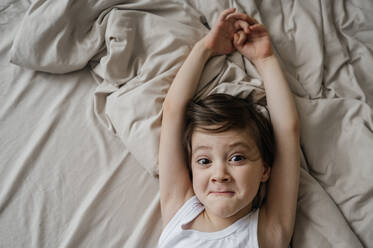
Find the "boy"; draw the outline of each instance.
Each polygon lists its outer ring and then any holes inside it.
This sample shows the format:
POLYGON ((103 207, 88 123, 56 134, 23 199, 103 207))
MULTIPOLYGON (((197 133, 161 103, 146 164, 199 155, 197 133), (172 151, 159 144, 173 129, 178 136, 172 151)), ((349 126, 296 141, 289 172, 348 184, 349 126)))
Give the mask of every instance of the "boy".
MULTIPOLYGON (((197 42, 175 78, 169 90, 164 103, 159 156, 159 172, 162 219, 164 229, 159 242, 159 247, 234 247, 238 246, 253 247, 288 247, 294 228, 299 176, 299 123, 293 98, 276 57, 273 53, 268 33, 262 24, 242 13, 234 13, 236 9, 229 9, 222 12, 217 22, 210 32, 201 40, 197 42), (185 118, 187 107, 193 96, 205 63, 212 56, 231 53, 237 50, 253 62, 263 79, 273 131, 276 150, 274 156, 272 165, 263 162, 263 154, 258 153, 258 144, 253 141, 252 129, 247 126, 230 128, 222 131, 212 131, 221 127, 221 123, 217 125, 210 125, 192 130, 188 160, 192 175, 190 179, 186 158, 186 152, 183 145, 185 118), (268 180, 266 200, 258 211, 252 212, 252 202, 258 191, 259 185, 268 180), (257 153, 261 156, 251 156, 257 153)), ((259 122, 255 122, 258 129, 259 122)))

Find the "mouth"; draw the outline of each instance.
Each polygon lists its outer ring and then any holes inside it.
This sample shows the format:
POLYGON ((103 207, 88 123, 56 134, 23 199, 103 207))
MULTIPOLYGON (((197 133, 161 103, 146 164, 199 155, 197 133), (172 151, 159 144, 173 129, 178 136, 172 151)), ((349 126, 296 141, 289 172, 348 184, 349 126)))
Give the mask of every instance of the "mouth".
POLYGON ((234 194, 234 192, 232 191, 211 191, 209 194, 217 196, 233 196, 234 194))

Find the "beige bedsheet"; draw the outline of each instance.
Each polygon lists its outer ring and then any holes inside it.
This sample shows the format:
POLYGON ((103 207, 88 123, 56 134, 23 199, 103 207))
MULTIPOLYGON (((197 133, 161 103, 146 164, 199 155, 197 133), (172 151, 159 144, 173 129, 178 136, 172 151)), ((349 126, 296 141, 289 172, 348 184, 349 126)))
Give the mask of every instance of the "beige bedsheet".
POLYGON ((23 68, 9 63, 9 54, 11 46, 22 17, 29 6, 28 1, 9 1, 8 3, 0 2, 0 248, 47 248, 122 247, 126 248, 143 247, 154 247, 159 237, 161 228, 159 204, 158 181, 143 169, 118 138, 108 131, 96 117, 94 109, 94 93, 97 85, 88 69, 61 75, 55 75, 23 68))
MULTIPOLYGON (((372 117, 373 93, 373 55, 373 4, 370 0, 356 1, 277 1, 214 1, 210 0, 190 1, 71 1, 39 1, 32 2, 23 20, 17 27, 17 33, 11 28, 19 22, 10 14, 4 27, 11 37, 2 38, 2 55, 8 55, 12 63, 34 70, 64 74, 60 76, 35 72, 8 64, 4 57, 7 92, 1 105, 1 118, 5 124, 0 131, 7 139, 1 141, 2 148, 15 149, 29 139, 27 149, 6 151, 1 168, 1 179, 0 210, 0 239, 8 244, 32 240, 35 247, 56 244, 60 247, 86 245, 100 247, 113 239, 117 242, 107 246, 150 247, 155 245, 160 229, 156 178, 150 175, 157 175, 157 154, 162 103, 172 79, 194 43, 205 34, 214 23, 220 11, 228 7, 234 7, 258 19, 269 28, 274 46, 295 96, 302 127, 302 166, 298 208, 293 247, 370 247, 373 242, 373 152, 373 121, 372 117), (43 201, 52 195, 56 204, 70 191, 76 195, 63 209, 53 208, 45 216, 43 201), (10 225, 22 230, 23 222, 33 226, 31 234, 13 239, 6 235, 10 225), (42 97, 54 99, 49 105, 41 104, 44 114, 24 102, 30 93, 35 101, 42 97), (25 109, 31 109, 27 121, 42 115, 45 120, 37 122, 23 130, 18 130, 25 124, 18 121, 25 109), (95 226, 120 222, 113 213, 123 215, 123 224, 128 228, 113 228, 101 238, 97 234, 107 228, 95 226), (137 203, 125 203, 119 208, 113 199, 119 202, 118 194, 104 189, 113 182, 120 184, 120 197, 137 203), (30 197, 38 203, 38 192, 42 203, 27 211, 19 199, 30 197), (50 174, 45 167, 54 158, 67 158, 66 162, 57 162, 57 170, 50 174), (78 87, 89 81, 91 91, 79 95, 78 87), (82 161, 96 168, 89 168, 87 178, 79 165, 82 161), (42 94, 37 87, 53 87, 56 91, 42 94), (38 181, 47 182, 41 189, 29 187, 38 181), (122 158, 117 166, 109 166, 112 157, 122 158), (55 190, 51 192, 43 188, 50 182, 55 190), (92 114, 82 117, 77 107, 92 114), (91 144, 86 139, 87 135, 97 143, 91 144), (56 218, 54 225, 44 219, 56 218), (22 216, 12 223, 15 213, 22 216), (18 78, 25 83, 17 88, 18 78), (93 77, 98 86, 93 92, 93 77), (93 103, 81 104, 94 97, 93 103), (70 111, 63 108, 68 100, 70 111), (69 92, 67 83, 75 85, 69 92), (22 136, 14 140, 12 133, 22 136), (123 146, 112 134, 119 136, 123 146), (50 236, 45 234, 46 230, 54 233, 50 236), (75 93, 78 100, 70 100, 75 93), (92 155, 83 159, 87 152, 92 155), (71 132, 70 139, 65 136, 71 132), (64 137, 59 139, 55 133, 64 137)), ((261 80, 251 63, 236 53, 231 56, 222 56, 211 59, 205 68, 196 97, 202 97, 214 92, 224 92, 237 95, 253 94, 258 101, 265 100, 261 80)), ((2 13, 22 13, 28 6, 21 1, 10 1, 10 5, 2 13)))

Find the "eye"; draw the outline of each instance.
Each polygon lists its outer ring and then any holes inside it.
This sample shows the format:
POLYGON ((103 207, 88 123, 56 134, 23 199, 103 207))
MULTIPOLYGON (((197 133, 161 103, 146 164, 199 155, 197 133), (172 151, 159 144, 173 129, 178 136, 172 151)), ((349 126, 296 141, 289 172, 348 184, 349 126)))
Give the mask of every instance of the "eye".
POLYGON ((206 165, 210 163, 211 161, 209 159, 203 158, 198 160, 197 159, 197 163, 202 165, 206 165))
POLYGON ((230 161, 235 162, 239 162, 244 160, 246 158, 244 156, 240 155, 235 155, 231 157, 230 161))

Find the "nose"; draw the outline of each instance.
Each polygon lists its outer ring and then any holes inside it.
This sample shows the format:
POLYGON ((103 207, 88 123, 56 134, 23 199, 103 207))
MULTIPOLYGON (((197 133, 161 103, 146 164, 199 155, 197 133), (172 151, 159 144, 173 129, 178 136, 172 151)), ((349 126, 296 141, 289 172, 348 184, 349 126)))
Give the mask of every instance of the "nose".
POLYGON ((224 163, 223 162, 216 164, 214 167, 213 175, 211 179, 213 183, 214 182, 225 183, 231 182, 232 179, 227 167, 228 166, 224 163))

